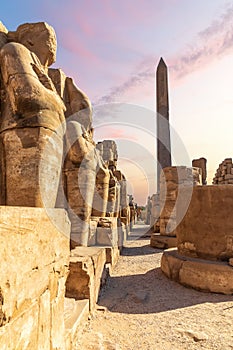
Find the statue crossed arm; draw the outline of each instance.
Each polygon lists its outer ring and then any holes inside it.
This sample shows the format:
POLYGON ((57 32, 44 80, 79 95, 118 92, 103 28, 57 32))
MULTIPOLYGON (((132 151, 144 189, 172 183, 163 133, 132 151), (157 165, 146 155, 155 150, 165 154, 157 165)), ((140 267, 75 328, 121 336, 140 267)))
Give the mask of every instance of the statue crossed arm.
POLYGON ((57 93, 47 73, 48 66, 55 61, 56 41, 54 30, 45 22, 20 25, 17 30, 0 36, 2 47, 0 53, 1 84, 4 93, 1 103, 0 138, 1 147, 0 160, 1 171, 0 178, 0 204, 25 206, 54 207, 56 199, 63 154, 63 137, 65 130, 65 105, 57 93))

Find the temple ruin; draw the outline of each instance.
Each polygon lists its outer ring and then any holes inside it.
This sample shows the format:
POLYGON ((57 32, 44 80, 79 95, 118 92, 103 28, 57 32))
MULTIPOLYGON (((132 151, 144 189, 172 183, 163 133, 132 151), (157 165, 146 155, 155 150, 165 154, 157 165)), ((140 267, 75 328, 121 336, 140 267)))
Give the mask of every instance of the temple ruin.
MULTIPOLYGON (((188 287, 207 292, 233 294, 233 167, 232 158, 227 158, 219 165, 211 185, 207 185, 207 161, 204 157, 192 160, 192 165, 172 165, 169 117, 168 72, 165 62, 161 59, 157 68, 157 192, 148 196, 145 210, 138 208, 132 194, 128 193, 127 180, 123 170, 119 169, 117 143, 109 138, 95 143, 94 137, 92 104, 87 95, 62 70, 50 67, 56 60, 56 35, 54 29, 44 22, 22 24, 14 31, 9 31, 0 21, 0 152, 0 251, 1 255, 0 290, 0 349, 14 350, 19 349, 64 350, 75 349, 78 337, 89 317, 95 313, 100 292, 111 274, 123 250, 125 241, 130 240, 135 225, 147 228, 142 237, 150 237, 150 246, 159 249, 162 256, 160 269, 168 278, 188 287)), ((124 294, 122 298, 132 297, 136 304, 146 304, 149 298, 140 279, 140 289, 138 294, 124 294)), ((142 279, 148 274, 150 281, 154 278, 149 271, 138 276, 142 279)), ((124 271, 121 281, 128 278, 124 271)), ((118 303, 117 297, 111 308, 118 303)))

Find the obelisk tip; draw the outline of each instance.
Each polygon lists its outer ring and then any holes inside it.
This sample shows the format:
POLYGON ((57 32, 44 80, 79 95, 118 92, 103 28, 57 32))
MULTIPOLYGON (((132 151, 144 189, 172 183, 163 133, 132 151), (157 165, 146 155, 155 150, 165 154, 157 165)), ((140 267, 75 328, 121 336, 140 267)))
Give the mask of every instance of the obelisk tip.
POLYGON ((164 57, 161 57, 159 62, 158 66, 162 66, 162 65, 166 67, 167 67, 165 62, 163 58, 164 57))

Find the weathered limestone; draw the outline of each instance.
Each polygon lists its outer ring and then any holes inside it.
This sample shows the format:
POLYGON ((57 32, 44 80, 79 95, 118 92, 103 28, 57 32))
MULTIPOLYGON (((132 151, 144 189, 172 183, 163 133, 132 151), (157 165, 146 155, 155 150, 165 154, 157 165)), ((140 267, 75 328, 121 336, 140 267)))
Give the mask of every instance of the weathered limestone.
POLYGON ((118 247, 118 221, 116 217, 108 217, 104 218, 100 218, 97 229, 96 238, 96 244, 102 246, 107 246, 118 247))
POLYGON ((64 307, 64 311, 65 333, 65 340, 66 350, 72 350, 75 348, 78 338, 86 324, 88 320, 89 316, 89 300, 87 299, 80 300, 76 300, 72 298, 65 298, 64 307))
POLYGON ((123 173, 119 170, 113 169, 113 173, 116 178, 117 178, 119 186, 118 187, 118 193, 117 197, 115 213, 115 217, 119 217, 118 226, 118 244, 120 248, 122 248, 124 240, 126 239, 129 232, 130 218, 130 209, 127 192, 127 184, 126 179, 123 173))
POLYGON ((63 175, 63 189, 67 204, 58 201, 57 205, 62 207, 67 206, 71 223, 71 247, 88 244, 89 228, 89 224, 92 208, 92 204, 94 193, 96 177, 96 170, 98 162, 92 138, 92 111, 91 104, 86 94, 79 89, 74 83, 72 79, 68 77, 59 69, 50 69, 49 74, 54 83, 58 93, 65 103, 66 109, 65 115, 66 119, 67 129, 65 140, 63 175))
POLYGON ((169 114, 169 107, 168 88, 168 84, 167 67, 162 57, 157 67, 156 76, 156 90, 157 112, 157 191, 159 194, 160 178, 160 173, 163 168, 171 166, 171 152, 170 137, 169 114))
POLYGON ((95 307, 98 297, 100 289, 101 283, 101 279, 106 261, 106 253, 105 248, 99 247, 77 247, 71 251, 70 263, 69 268, 69 275, 67 279, 66 286, 66 296, 77 300, 84 299, 88 299, 89 301, 90 311, 94 311, 95 307))
POLYGON ((92 216, 94 216, 105 217, 106 215, 108 200, 109 185, 110 177, 110 173, 104 164, 100 156, 99 159, 99 165, 97 169, 96 180, 95 189, 92 206, 92 216))
MULTIPOLYGON (((233 206, 233 186, 222 185, 224 186, 212 186, 198 187, 194 188, 190 204, 188 209, 183 219, 177 229, 178 249, 182 255, 212 260, 227 260, 233 257, 233 222, 231 213, 233 206)), ((181 216, 184 210, 181 203, 178 209, 178 215, 181 216)), ((182 196, 186 195, 186 189, 182 189, 182 196)))
POLYGON ((164 168, 161 174, 160 185, 160 206, 161 210, 160 217, 160 234, 168 236, 175 236, 176 220, 176 203, 179 190, 183 187, 188 186, 193 186, 197 184, 200 184, 199 169, 195 168, 188 168, 184 166, 179 166, 177 167, 172 167, 164 168))
POLYGON ((103 159, 105 164, 110 171, 109 187, 108 196, 108 201, 106 213, 106 216, 115 217, 117 217, 119 213, 120 205, 120 187, 117 179, 114 175, 114 171, 116 170, 117 161, 118 157, 116 144, 115 141, 111 140, 105 140, 101 142, 98 142, 97 147, 103 159))
POLYGON ((207 183, 207 172, 206 165, 207 161, 205 157, 204 159, 203 157, 201 158, 192 160, 192 167, 200 168, 201 169, 202 185, 206 185, 207 183))
MULTIPOLYGON (((92 211, 93 199, 95 194, 95 207, 98 211, 98 215, 103 216, 106 210, 106 189, 109 177, 108 171, 101 160, 96 150, 93 139, 92 118, 92 109, 90 101, 84 92, 79 89, 74 83, 72 79, 68 77, 59 69, 50 69, 49 74, 54 83, 58 93, 65 103, 66 109, 65 113, 67 128, 65 142, 64 161, 62 185, 63 189, 59 188, 64 193, 66 200, 61 198, 57 200, 57 205, 62 207, 66 206, 68 210, 71 223, 71 247, 73 248, 78 245, 88 246, 90 231, 90 222, 92 211), (101 187, 103 184, 105 189, 101 187)), ((97 211, 92 214, 97 216, 97 211)))
POLYGON ((216 172, 215 176, 213 180, 213 184, 218 185, 229 184, 233 184, 233 167, 232 158, 226 158, 220 165, 219 163, 219 167, 216 172))
POLYGON ((156 201, 155 208, 158 220, 154 222, 155 226, 154 228, 160 234, 153 234, 151 238, 151 246, 158 248, 167 248, 171 247, 176 243, 176 239, 172 239, 169 243, 169 237, 176 237, 176 228, 177 224, 176 215, 176 209, 178 196, 181 188, 184 187, 189 187, 189 191, 193 192, 192 191, 192 187, 200 184, 201 180, 200 168, 189 168, 185 166, 180 166, 176 167, 174 166, 165 168, 164 168, 161 174, 160 183, 160 188, 159 205, 158 203, 158 199, 156 196, 156 201), (160 206, 160 215, 157 214, 160 206))
POLYGON ((56 48, 56 38, 53 28, 42 22, 33 24, 26 24, 19 26, 15 32, 8 32, 1 27, 4 31, 1 37, 10 42, 3 44, 1 39, 0 63, 2 82, 1 114, 0 133, 1 151, 0 158, 1 168, 0 181, 1 193, 0 204, 23 206, 50 207, 55 206, 58 187, 59 175, 61 171, 61 167, 63 148, 63 135, 65 130, 64 119, 64 105, 47 73, 48 66, 55 62, 56 48))
POLYGON ((64 307, 65 282, 68 274, 69 254, 69 240, 70 224, 66 212, 62 209, 51 209, 47 210, 40 208, 11 207, 1 206, 0 211, 0 245, 1 261, 0 284, 1 303, 0 312, 0 349, 21 349, 65 349, 64 307))
MULTIPOLYGON (((110 172, 109 188, 108 195, 108 203, 106 213, 106 217, 114 217, 119 219, 118 222, 119 240, 124 241, 129 230, 129 225, 130 213, 127 192, 127 184, 126 179, 123 173, 119 170, 117 170, 117 161, 118 157, 117 148, 115 141, 111 140, 105 140, 102 142, 98 142, 97 147, 104 161, 110 172)), ((120 243, 119 246, 123 246, 120 243)))
MULTIPOLYGON (((180 201, 177 207, 177 217, 182 220, 176 229, 177 239, 177 250, 167 251, 164 254, 161 265, 162 271, 170 278, 174 279, 183 284, 202 290, 222 293, 227 294, 233 294, 233 271, 231 266, 231 260, 233 257, 233 220, 231 215, 233 208, 233 186, 225 185, 220 186, 200 186, 194 187, 188 210, 184 204, 186 202, 180 201)), ((185 199, 189 194, 187 188, 181 188, 181 196, 185 199)))

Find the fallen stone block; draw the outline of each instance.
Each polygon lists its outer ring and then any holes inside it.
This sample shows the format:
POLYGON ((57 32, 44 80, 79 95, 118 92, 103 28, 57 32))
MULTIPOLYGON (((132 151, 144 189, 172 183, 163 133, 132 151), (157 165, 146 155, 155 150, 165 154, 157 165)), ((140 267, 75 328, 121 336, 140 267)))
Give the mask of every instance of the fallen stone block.
POLYGON ((210 261, 201 259, 186 257, 178 253, 176 249, 172 249, 164 251, 161 261, 161 269, 166 276, 171 279, 176 281, 185 286, 191 287, 195 289, 207 292, 212 292, 226 294, 233 294, 233 270, 231 266, 229 266, 227 262, 214 261, 210 261))
POLYGON ((101 278, 105 267, 106 259, 106 253, 105 248, 99 247, 76 247, 71 253, 69 269, 69 273, 66 284, 66 297, 71 298, 78 300, 84 299, 88 299, 90 304, 90 311, 93 311, 98 298, 101 282, 101 278))
POLYGON ((177 239, 176 237, 168 236, 163 236, 159 234, 152 234, 151 237, 150 243, 151 247, 161 249, 165 249, 172 248, 177 246, 177 239))

